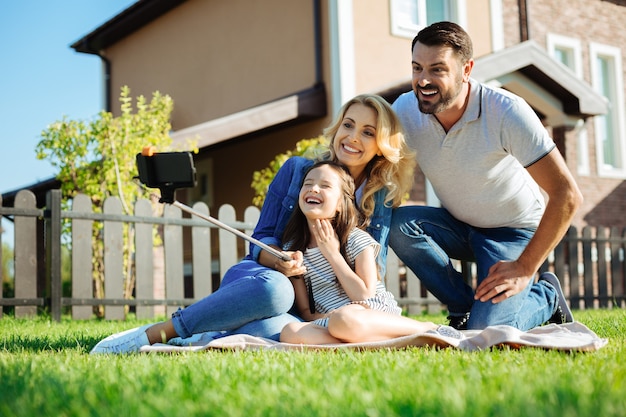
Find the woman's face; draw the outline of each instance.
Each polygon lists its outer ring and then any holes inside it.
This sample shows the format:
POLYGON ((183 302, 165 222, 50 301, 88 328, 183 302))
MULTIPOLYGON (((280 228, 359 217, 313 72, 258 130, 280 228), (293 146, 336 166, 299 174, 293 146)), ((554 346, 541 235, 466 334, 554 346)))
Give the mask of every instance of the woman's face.
POLYGON ((308 220, 319 219, 333 219, 338 211, 339 202, 343 193, 340 176, 333 168, 327 165, 322 166, 312 169, 305 178, 299 194, 299 206, 305 216, 308 220))
POLYGON ((377 144, 376 137, 377 114, 374 109, 359 103, 355 103, 350 106, 346 112, 341 124, 333 140, 333 148, 336 154, 338 161, 347 166, 353 178, 357 178, 364 170, 367 165, 380 151, 377 144))

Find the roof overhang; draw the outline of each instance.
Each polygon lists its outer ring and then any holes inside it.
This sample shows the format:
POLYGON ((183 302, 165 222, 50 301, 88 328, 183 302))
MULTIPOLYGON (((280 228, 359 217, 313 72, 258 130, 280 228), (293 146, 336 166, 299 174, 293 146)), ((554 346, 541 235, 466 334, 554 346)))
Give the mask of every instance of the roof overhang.
POLYGON ((546 123, 553 126, 571 125, 578 119, 604 114, 608 112, 608 101, 584 81, 579 78, 567 67, 553 58, 535 42, 531 40, 476 59, 472 73, 472 77, 478 81, 504 88, 522 97, 538 112, 542 114, 546 123))
POLYGON ((327 112, 327 106, 325 88, 322 83, 311 88, 297 92, 291 95, 232 114, 173 132, 171 136, 174 142, 183 142, 187 139, 193 139, 197 141, 197 145, 200 149, 210 146, 235 138, 283 125, 296 123, 326 116, 327 112))
POLYGON ((122 39, 158 18, 186 1, 187 0, 138 0, 138 1, 82 38, 70 45, 77 52, 100 55, 101 51, 116 43, 122 39))

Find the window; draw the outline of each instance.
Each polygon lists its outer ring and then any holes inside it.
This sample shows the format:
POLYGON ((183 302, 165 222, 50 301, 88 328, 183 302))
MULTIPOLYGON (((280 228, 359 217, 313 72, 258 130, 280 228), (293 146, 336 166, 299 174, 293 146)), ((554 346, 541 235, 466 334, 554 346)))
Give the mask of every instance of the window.
POLYGON ((558 61, 562 63, 573 71, 577 77, 582 79, 581 46, 580 40, 573 38, 552 34, 547 34, 547 48, 549 53, 558 61))
MULTIPOLYGON (((547 48, 552 57, 566 66, 579 78, 583 79, 582 62, 581 43, 579 39, 553 34, 547 34, 547 48)), ((587 128, 581 119, 575 129, 577 141, 577 172, 581 175, 590 175, 588 141, 587 128)))
POLYGON ((390 0, 391 14, 391 30, 393 35, 402 37, 413 38, 419 30, 432 23, 444 20, 453 21, 464 27, 465 9, 465 0, 390 0))
POLYGON ((590 49, 592 85, 598 92, 606 97, 610 103, 608 114, 595 117, 595 128, 598 175, 610 177, 626 178, 626 145, 624 115, 624 95, 621 63, 622 61, 621 52, 619 48, 592 43, 590 49))

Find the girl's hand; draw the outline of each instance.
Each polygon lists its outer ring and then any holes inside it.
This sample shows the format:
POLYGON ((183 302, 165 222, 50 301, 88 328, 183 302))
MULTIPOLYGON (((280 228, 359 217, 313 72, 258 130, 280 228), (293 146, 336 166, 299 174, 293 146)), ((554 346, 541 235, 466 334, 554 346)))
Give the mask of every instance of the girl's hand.
POLYGON ((291 251, 285 251, 284 253, 288 254, 292 259, 288 261, 281 260, 283 259, 276 258, 274 265, 274 269, 280 272, 288 277, 292 277, 302 275, 307 271, 303 264, 303 256, 302 252, 298 251, 293 252, 291 251))
POLYGON ((339 253, 340 249, 340 244, 337 236, 329 219, 314 219, 310 224, 311 231, 316 241, 318 247, 324 256, 328 258, 327 254, 335 253, 339 253))

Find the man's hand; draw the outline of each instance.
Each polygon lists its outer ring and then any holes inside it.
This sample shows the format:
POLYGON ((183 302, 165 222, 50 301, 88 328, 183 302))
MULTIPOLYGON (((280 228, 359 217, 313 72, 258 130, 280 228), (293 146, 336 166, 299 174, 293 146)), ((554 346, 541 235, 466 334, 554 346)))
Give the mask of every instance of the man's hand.
POLYGON ((483 302, 491 300, 494 304, 502 301, 519 293, 524 290, 534 276, 534 272, 529 274, 522 265, 515 261, 500 261, 492 266, 489 270, 488 276, 480 283, 476 289, 474 299, 483 302))

